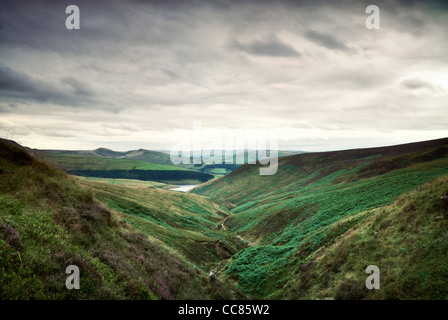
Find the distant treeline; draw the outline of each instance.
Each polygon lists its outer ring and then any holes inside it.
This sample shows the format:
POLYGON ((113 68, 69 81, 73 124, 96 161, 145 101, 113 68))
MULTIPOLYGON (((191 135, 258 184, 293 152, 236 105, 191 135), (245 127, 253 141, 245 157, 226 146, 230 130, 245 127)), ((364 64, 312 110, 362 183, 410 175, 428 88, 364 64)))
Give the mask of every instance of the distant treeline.
POLYGON ((139 170, 136 169, 132 170, 71 170, 67 172, 74 175, 89 177, 107 178, 120 179, 134 179, 148 181, 168 181, 191 180, 198 180, 202 182, 205 182, 214 178, 214 176, 210 174, 201 172, 177 170, 139 170))

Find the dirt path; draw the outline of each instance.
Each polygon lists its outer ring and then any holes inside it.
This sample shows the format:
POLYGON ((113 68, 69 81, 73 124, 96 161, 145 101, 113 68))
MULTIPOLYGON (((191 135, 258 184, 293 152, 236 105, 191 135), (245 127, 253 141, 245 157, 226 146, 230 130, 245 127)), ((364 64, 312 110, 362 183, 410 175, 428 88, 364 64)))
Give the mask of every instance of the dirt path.
POLYGON ((254 244, 253 242, 245 240, 244 238, 239 235, 237 235, 235 236, 243 242, 247 244, 249 245, 247 246, 253 246, 254 244))
MULTIPOLYGON (((249 246, 253 246, 254 244, 253 242, 249 241, 248 241, 241 236, 237 234, 235 234, 236 237, 244 243, 248 245, 249 246)), ((222 230, 229 231, 224 224, 228 217, 225 218, 217 224, 222 230)))

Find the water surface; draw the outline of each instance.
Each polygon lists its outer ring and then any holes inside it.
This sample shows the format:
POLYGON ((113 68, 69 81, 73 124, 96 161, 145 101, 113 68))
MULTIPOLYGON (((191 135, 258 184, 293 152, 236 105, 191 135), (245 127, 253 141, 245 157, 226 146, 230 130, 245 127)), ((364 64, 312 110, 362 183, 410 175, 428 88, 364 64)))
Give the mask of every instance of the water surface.
POLYGON ((178 187, 176 188, 168 189, 174 191, 178 191, 185 192, 194 188, 194 187, 198 186, 197 184, 195 185, 178 185, 178 187))

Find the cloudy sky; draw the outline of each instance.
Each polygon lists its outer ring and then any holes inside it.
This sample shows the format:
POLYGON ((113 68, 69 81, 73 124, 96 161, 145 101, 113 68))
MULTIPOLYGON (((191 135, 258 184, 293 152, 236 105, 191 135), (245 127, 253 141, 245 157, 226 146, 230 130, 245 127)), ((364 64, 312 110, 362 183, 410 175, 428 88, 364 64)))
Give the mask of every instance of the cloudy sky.
POLYGON ((177 129, 193 129, 193 121, 201 121, 203 128, 279 130, 279 148, 313 151, 386 145, 448 137, 448 8, 438 1, 318 1, 314 0, 288 1, 136 1, 2 1, 0 5, 0 136, 34 148, 91 149, 102 146, 118 150, 141 149, 171 149, 170 133, 177 129), (81 30, 67 30, 65 8, 73 3, 80 8, 81 30), (375 3, 380 9, 380 30, 366 30, 366 6, 375 3))

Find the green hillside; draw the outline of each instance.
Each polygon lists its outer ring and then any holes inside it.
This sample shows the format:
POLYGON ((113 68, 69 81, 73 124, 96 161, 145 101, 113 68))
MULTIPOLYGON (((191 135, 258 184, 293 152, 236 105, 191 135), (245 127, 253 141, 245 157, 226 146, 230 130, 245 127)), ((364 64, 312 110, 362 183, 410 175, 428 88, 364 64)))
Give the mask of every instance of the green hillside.
MULTIPOLYGON (((214 178, 213 175, 202 172, 190 170, 176 166, 151 163, 138 160, 107 158, 99 155, 83 154, 74 152, 62 153, 37 151, 37 155, 39 159, 58 168, 66 171, 71 174, 79 176, 114 179, 134 179, 138 180, 162 182, 176 184, 198 184, 214 178)), ((109 155, 115 152, 106 149, 106 153, 103 149, 102 154, 109 155)))
POLYGON ((448 176, 446 175, 398 197, 392 204, 379 208, 362 212, 340 220, 328 229, 328 234, 340 235, 338 239, 330 242, 322 249, 306 257, 300 256, 300 251, 296 252, 297 263, 286 271, 297 275, 271 296, 292 299, 322 298, 329 297, 337 299, 418 299, 423 300, 448 299, 448 210, 441 207, 440 196, 448 192, 448 176), (381 272, 381 290, 367 290, 364 285, 366 277, 365 268, 372 264, 377 265, 381 272))
POLYGON ((259 176, 259 165, 243 165, 224 177, 207 182, 187 193, 164 190, 165 184, 124 180, 74 177, 37 160, 31 150, 0 140, 0 298, 5 299, 312 299, 448 299, 448 208, 444 207, 441 197, 448 193, 448 138, 430 141, 389 147, 294 155, 279 159, 279 169, 274 176, 259 176), (65 268, 73 263, 82 269, 81 290, 71 291, 65 288, 65 268), (381 273, 381 290, 367 290, 365 286, 366 268, 369 264, 378 266, 381 273))
POLYGON ((127 151, 121 158, 125 159, 138 160, 146 162, 160 164, 169 165, 173 165, 173 164, 169 155, 170 154, 167 154, 155 151, 142 149, 137 150, 127 151))
MULTIPOLYGON (((233 261, 223 270, 224 274, 237 281, 246 292, 256 297, 323 297, 320 292, 311 294, 302 290, 299 295, 291 283, 300 283, 299 278, 303 276, 300 268, 309 265, 317 254, 324 251, 355 227, 368 234, 369 222, 378 207, 382 213, 401 195, 415 189, 428 182, 448 174, 448 138, 433 141, 390 147, 307 154, 280 158, 278 172, 271 176, 260 176, 258 166, 244 165, 223 178, 205 183, 192 191, 222 201, 230 201, 234 215, 224 221, 225 226, 254 245, 233 256, 233 261), (298 279, 290 278, 297 273, 298 279)), ((421 189, 423 193, 432 190, 427 196, 427 202, 421 210, 414 209, 416 215, 424 215, 425 207, 440 208, 431 214, 441 215, 440 196, 448 191, 447 178, 421 189)), ((421 242, 435 241, 443 230, 443 225, 439 223, 437 231, 429 235, 422 235, 421 242)), ((394 252, 379 247, 375 254, 394 258, 394 252)), ((394 227, 402 228, 401 221, 389 220, 394 227)), ((404 248, 408 239, 397 236, 404 248)), ((363 277, 366 266, 358 270, 358 277, 363 277)), ((399 297, 409 297, 416 293, 411 290, 399 297)), ((439 259, 445 260, 446 256, 433 256, 434 263, 439 259)), ((436 296, 443 299, 447 295, 444 291, 436 296)), ((391 211, 401 210, 398 204, 391 211)), ((337 281, 343 283, 343 279, 336 275, 337 281)), ((379 260, 373 259, 370 264, 377 264, 379 260)), ((442 243, 446 243, 446 238, 439 238, 442 243)), ((413 205, 420 209, 421 203, 413 205)), ((411 202, 415 193, 411 193, 411 202)))
POLYGON ((104 148, 98 148, 94 150, 35 150, 38 155, 47 154, 62 154, 69 155, 92 156, 106 158, 108 158, 138 160, 155 164, 168 165, 172 165, 169 154, 161 152, 149 150, 142 149, 127 151, 115 151, 110 149, 104 148))
POLYGON ((140 170, 186 170, 186 169, 170 165, 165 165, 137 160, 126 159, 106 158, 93 155, 62 153, 55 153, 39 152, 38 155, 39 159, 48 163, 58 168, 69 171, 76 170, 133 170, 131 169, 140 170))
MULTIPOLYGON (((243 155, 245 164, 248 160, 247 151, 233 151, 234 164, 225 164, 225 156, 223 155, 222 164, 214 164, 208 165, 204 163, 198 164, 181 164, 174 166, 171 160, 169 151, 163 152, 142 149, 127 151, 116 151, 105 148, 99 148, 94 150, 81 150, 77 151, 67 150, 33 150, 38 156, 42 160, 58 168, 70 171, 91 170, 129 170, 133 169, 150 170, 177 170, 184 169, 209 174, 216 178, 225 175, 239 167, 241 165, 236 163, 236 157, 243 155)), ((281 157, 304 152, 298 151, 284 151, 278 150, 278 156, 281 157)), ((209 179, 201 181, 199 179, 191 184, 201 183, 209 179)))
POLYGON ((233 234, 228 231, 219 228, 219 223, 230 214, 227 209, 203 197, 191 194, 157 189, 148 190, 143 188, 131 188, 83 180, 81 184, 91 190, 94 196, 100 203, 113 212, 119 213, 127 223, 146 235, 155 242, 160 244, 171 252, 175 252, 179 255, 186 258, 207 273, 217 264, 221 263, 223 258, 227 258, 247 246, 233 234))
POLYGON ((0 141, 0 298, 5 299, 204 299, 231 298, 239 292, 214 277, 210 277, 208 268, 219 261, 220 247, 240 249, 243 245, 228 232, 217 230, 216 222, 229 214, 226 210, 203 197, 152 188, 142 189, 121 187, 72 177, 43 163, 16 146, 0 141), (75 264, 81 269, 81 290, 69 290, 65 289, 66 267, 75 264), (205 262, 200 267, 195 264, 197 255, 205 262), (189 222, 188 226, 183 226, 183 222, 189 222))
POLYGON ((224 164, 208 165, 204 164, 198 165, 182 165, 174 166, 171 161, 170 155, 154 151, 141 149, 132 151, 123 152, 119 152, 103 148, 99 148, 91 151, 38 150, 36 153, 39 159, 52 165, 57 168, 65 170, 72 174, 89 177, 124 179, 135 179, 183 184, 199 184, 214 178, 223 176, 239 166, 232 164, 228 165, 224 164), (129 175, 129 170, 159 171, 155 177, 151 176, 147 177, 140 175, 129 175), (116 174, 111 172, 116 170, 116 174), (170 173, 168 171, 177 171, 170 173))

